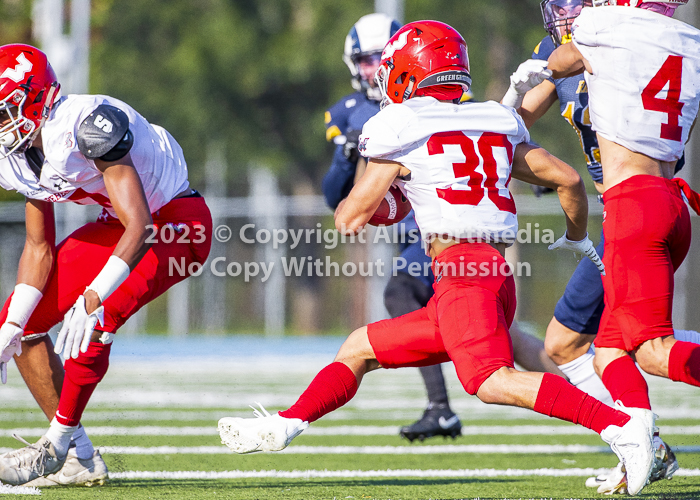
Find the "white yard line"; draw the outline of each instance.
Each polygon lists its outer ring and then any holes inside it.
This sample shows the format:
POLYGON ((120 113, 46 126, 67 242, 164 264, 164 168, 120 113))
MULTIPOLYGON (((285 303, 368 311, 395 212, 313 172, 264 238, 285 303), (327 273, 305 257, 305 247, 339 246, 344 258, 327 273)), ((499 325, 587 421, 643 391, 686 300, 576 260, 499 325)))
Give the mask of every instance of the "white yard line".
POLYGON ((16 486, 0 484, 0 495, 41 495, 41 491, 35 487, 16 486))
MULTIPOLYGON (((218 435, 218 429, 213 425, 204 427, 182 426, 142 426, 128 427, 106 426, 94 426, 86 425, 89 436, 199 436, 218 435)), ((574 435, 593 435, 593 431, 582 427, 570 425, 553 426, 539 425, 514 426, 462 426, 462 435, 532 435, 536 436, 555 435, 563 436, 574 435)), ((320 436, 392 436, 397 435, 399 426, 359 426, 342 425, 325 427, 310 427, 303 435, 320 436)), ((661 434, 665 436, 674 435, 700 435, 700 426, 660 426, 661 434)), ((0 429, 0 437, 11 437, 13 433, 22 436, 42 436, 46 431, 48 427, 33 427, 28 428, 0 429)))
MULTIPOLYGON (((572 445, 509 445, 440 445, 416 446, 292 446, 279 453, 286 454, 302 454, 306 455, 329 454, 339 455, 352 454, 381 455, 422 455, 445 454, 477 453, 486 454, 574 454, 597 453, 612 453, 608 446, 572 445)), ((196 446, 188 447, 166 446, 143 447, 137 446, 106 446, 98 448, 105 454, 153 455, 194 454, 227 454, 231 453, 229 449, 223 446, 196 446)), ((675 451, 683 453, 700 453, 700 446, 680 446, 674 447, 675 451)), ((5 453, 13 448, 0 448, 0 453, 5 453)))
MULTIPOLYGON (((363 478, 386 477, 433 477, 456 478, 479 477, 513 477, 532 476, 555 477, 584 477, 595 476, 609 471, 609 469, 593 468, 582 468, 560 469, 542 468, 540 469, 503 469, 423 470, 418 469, 376 470, 365 471, 359 470, 340 470, 336 471, 322 470, 306 470, 284 471, 273 470, 265 471, 241 471, 237 470, 217 472, 211 471, 131 471, 110 473, 110 479, 180 479, 184 480, 205 479, 281 478, 289 479, 328 478, 363 478)), ((678 476, 700 476, 700 469, 681 469, 674 474, 678 476)))

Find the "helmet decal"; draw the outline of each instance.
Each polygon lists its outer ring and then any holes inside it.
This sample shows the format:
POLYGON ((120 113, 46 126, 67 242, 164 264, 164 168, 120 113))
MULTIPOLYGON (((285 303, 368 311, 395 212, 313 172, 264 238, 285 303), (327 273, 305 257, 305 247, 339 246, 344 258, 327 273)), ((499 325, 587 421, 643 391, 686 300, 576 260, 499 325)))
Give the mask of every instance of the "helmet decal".
POLYGON ((11 154, 24 152, 30 145, 49 116, 60 87, 45 54, 35 47, 21 44, 11 44, 0 47, 0 111, 4 120, 0 126, 0 144, 4 147, 0 152, 0 158, 4 158, 11 154))
POLYGON ((401 49, 406 46, 409 33, 409 31, 405 31, 400 34, 398 38, 392 42, 388 43, 383 52, 382 53, 382 59, 392 57, 396 50, 401 49))
POLYGON ((26 57, 24 53, 20 53, 16 59, 18 64, 13 68, 8 67, 0 76, 0 78, 8 78, 12 80, 16 83, 23 81, 27 72, 31 71, 33 65, 26 57))

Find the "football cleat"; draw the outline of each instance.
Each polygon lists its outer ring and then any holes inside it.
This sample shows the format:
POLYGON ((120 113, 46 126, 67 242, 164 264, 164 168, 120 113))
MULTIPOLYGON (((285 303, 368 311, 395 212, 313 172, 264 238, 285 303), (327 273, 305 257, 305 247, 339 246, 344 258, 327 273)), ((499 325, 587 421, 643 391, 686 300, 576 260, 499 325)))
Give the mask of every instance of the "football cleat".
POLYGON ((67 455, 65 463, 61 469, 57 472, 43 477, 39 477, 25 484, 25 486, 46 487, 65 485, 80 485, 90 487, 96 485, 104 485, 108 480, 108 471, 105 463, 99 452, 95 450, 92 457, 87 459, 82 459, 78 458, 75 448, 70 448, 67 455))
POLYGON ((31 444, 17 435, 12 436, 27 446, 4 454, 0 456, 0 482, 12 485, 22 485, 39 477, 57 472, 63 467, 66 457, 58 457, 52 443, 46 436, 42 436, 36 443, 31 444))
POLYGON ((461 435, 461 423, 458 416, 452 412, 448 404, 434 405, 431 403, 424 412, 422 418, 410 425, 400 429, 400 436, 406 438, 411 442, 417 439, 421 441, 435 436, 454 437, 461 435))
POLYGON ((680 468, 675 454, 667 443, 665 443, 658 435, 654 435, 654 447, 655 459, 649 481, 651 483, 663 479, 672 479, 674 473, 680 468))
POLYGON ((618 400, 615 404, 615 408, 627 414, 632 418, 622 427, 610 425, 601 432, 601 438, 607 443, 618 457, 624 466, 626 473, 627 484, 626 489, 630 495, 637 495, 648 482, 654 464, 655 458, 653 443, 653 436, 655 415, 649 410, 638 408, 626 408, 618 400))
POLYGON ((597 492, 599 493, 611 495, 616 493, 625 494, 627 493, 627 480, 625 470, 621 461, 617 466, 612 469, 608 472, 595 477, 588 478, 585 483, 585 486, 591 488, 597 488, 597 492))
MULTIPOLYGON (((679 469, 679 465, 675 455, 668 444, 664 443, 658 435, 654 435, 653 441, 654 449, 654 463, 649 480, 649 484, 663 479, 672 479, 673 474, 679 469)), ((598 493, 609 494, 621 493, 625 495, 626 491, 627 481, 624 466, 620 463, 609 472, 595 477, 587 478, 585 485, 591 488, 597 488, 598 493)))
POLYGON ((300 419, 283 418, 278 414, 272 415, 268 413, 260 403, 255 403, 260 406, 260 412, 253 407, 255 418, 242 418, 226 417, 219 420, 218 427, 222 443, 236 453, 243 454, 264 451, 280 451, 287 447, 291 441, 308 427, 309 423, 300 419))

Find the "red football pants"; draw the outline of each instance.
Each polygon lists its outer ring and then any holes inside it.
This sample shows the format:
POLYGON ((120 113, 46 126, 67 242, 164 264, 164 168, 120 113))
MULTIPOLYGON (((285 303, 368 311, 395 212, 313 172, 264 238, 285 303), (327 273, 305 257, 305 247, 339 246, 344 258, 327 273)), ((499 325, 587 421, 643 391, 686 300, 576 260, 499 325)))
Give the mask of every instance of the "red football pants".
POLYGON ((507 263, 497 250, 487 243, 463 243, 444 250, 433 263, 436 280, 434 287, 435 293, 424 308, 396 318, 381 321, 368 325, 368 337, 378 361, 385 369, 409 366, 427 366, 452 360, 460 380, 466 391, 474 395, 485 380, 502 366, 514 367, 511 338, 508 330, 513 320, 516 306, 515 285, 507 263))
MULTIPOLYGON (((172 260, 188 269, 189 265, 195 263, 204 264, 211 248, 212 224, 211 215, 203 197, 186 197, 173 200, 152 215, 154 225, 157 230, 154 234, 155 242, 123 283, 105 301, 105 325, 96 327, 98 331, 115 332, 135 313, 142 307, 188 276, 187 273, 180 273, 171 264, 172 260), (160 227, 171 223, 179 232, 174 231, 174 239, 169 243, 163 242, 161 236, 166 233, 169 241, 170 231, 161 232, 160 227)), ((122 224, 116 219, 111 218, 105 221, 89 223, 76 230, 57 247, 53 270, 42 299, 30 318, 25 329, 25 335, 45 333, 61 321, 66 313, 102 269, 113 252, 124 231, 122 224)), ((0 313, 0 325, 5 321, 11 297, 9 297, 0 313)))
POLYGON ((632 351, 647 340, 673 334, 672 317, 672 302, 675 270, 681 265, 689 249, 691 238, 690 216, 677 184, 671 180, 645 175, 639 175, 630 178, 606 191, 604 220, 605 244, 603 261, 606 267, 606 275, 602 278, 605 295, 605 307, 595 342, 596 346, 632 351))

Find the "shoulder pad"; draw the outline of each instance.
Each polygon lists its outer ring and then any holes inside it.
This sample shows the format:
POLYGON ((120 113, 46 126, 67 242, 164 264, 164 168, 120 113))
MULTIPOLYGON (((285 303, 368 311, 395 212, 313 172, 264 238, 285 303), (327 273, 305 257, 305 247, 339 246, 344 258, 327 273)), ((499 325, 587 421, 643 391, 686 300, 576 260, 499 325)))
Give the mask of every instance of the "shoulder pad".
POLYGON ((549 35, 541 40, 533 52, 532 57, 534 59, 543 60, 547 60, 556 47, 555 46, 549 35))
POLYGON ((122 157, 128 152, 133 142, 133 136, 129 133, 129 121, 127 115, 121 110, 109 104, 101 104, 79 125, 76 137, 80 152, 86 157, 93 160, 104 156, 111 152, 128 135, 131 143, 121 156, 106 161, 113 161, 122 157))

